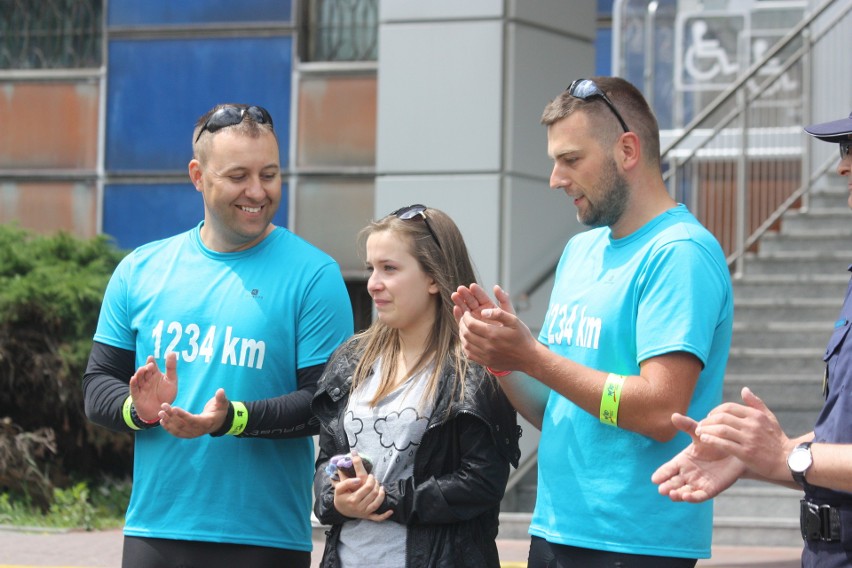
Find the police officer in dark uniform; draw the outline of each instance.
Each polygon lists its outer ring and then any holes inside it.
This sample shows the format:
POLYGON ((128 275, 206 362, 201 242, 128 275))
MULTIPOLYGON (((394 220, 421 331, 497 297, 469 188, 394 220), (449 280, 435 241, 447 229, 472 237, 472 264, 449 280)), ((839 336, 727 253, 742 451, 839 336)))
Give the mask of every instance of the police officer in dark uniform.
MULTIPOLYGON (((673 423, 692 437, 693 443, 654 473, 651 480, 658 484, 660 493, 676 501, 699 502, 715 497, 742 477, 757 479, 804 490, 800 519, 804 548, 802 556, 802 568, 835 568, 852 566, 852 336, 852 281, 850 281, 842 307, 824 356, 826 367, 823 388, 825 403, 819 415, 813 432, 791 439, 782 431, 774 414, 747 387, 742 390, 743 404, 725 403, 714 409, 701 423, 680 414, 672 415, 673 423)), ((849 205, 852 209, 852 113, 848 118, 807 126, 804 131, 821 141, 839 144, 841 158, 836 172, 848 179, 850 192, 849 205)))

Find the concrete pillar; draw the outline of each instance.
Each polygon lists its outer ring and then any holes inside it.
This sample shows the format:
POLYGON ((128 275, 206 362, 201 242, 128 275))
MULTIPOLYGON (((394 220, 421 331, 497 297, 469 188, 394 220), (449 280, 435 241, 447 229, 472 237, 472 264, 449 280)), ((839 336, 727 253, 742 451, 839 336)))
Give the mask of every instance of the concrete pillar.
MULTIPOLYGON (((546 129, 538 123, 544 106, 577 78, 594 74, 595 3, 581 0, 435 0, 381 0, 380 5, 378 79, 377 172, 375 211, 377 217, 401 206, 418 202, 447 211, 460 226, 483 284, 490 288, 497 281, 515 296, 552 268, 569 236, 580 230, 573 206, 562 193, 548 189, 551 162, 546 154, 546 129)), ((522 317, 534 328, 539 327, 550 288, 544 285, 522 317)))

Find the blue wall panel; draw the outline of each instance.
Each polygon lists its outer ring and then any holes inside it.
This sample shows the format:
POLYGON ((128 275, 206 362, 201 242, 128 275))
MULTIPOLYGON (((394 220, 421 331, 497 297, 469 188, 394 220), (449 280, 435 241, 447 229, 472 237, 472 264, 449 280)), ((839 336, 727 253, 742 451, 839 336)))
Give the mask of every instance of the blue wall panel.
POLYGON ((605 76, 611 75, 612 71, 612 39, 613 35, 612 28, 598 27, 595 40, 595 74, 605 76))
POLYGON ((595 41, 595 74, 607 76, 612 74, 612 37, 613 37, 611 20, 613 13, 613 8, 614 0, 597 0, 597 16, 599 20, 595 41), (600 20, 608 22, 601 26, 600 20))
MULTIPOLYGON (((171 236, 190 229, 203 220, 204 212, 202 196, 189 182, 185 184, 137 185, 116 184, 104 186, 104 210, 103 233, 112 236, 120 248, 131 249, 146 243, 171 236)), ((282 188, 282 198, 281 205, 273 220, 274 225, 287 226, 288 210, 288 187, 285 183, 282 188)))
POLYGON ((133 171, 155 171, 184 170, 191 156, 191 135, 196 119, 219 102, 236 102, 262 105, 271 112, 279 139, 282 168, 288 168, 291 92, 292 36, 279 37, 146 40, 111 40, 109 50, 105 166, 110 175, 133 171))
POLYGON ((202 23, 267 22, 289 22, 292 18, 292 0, 241 0, 237 2, 233 0, 109 0, 108 11, 108 26, 128 26, 187 23, 193 24, 202 23))

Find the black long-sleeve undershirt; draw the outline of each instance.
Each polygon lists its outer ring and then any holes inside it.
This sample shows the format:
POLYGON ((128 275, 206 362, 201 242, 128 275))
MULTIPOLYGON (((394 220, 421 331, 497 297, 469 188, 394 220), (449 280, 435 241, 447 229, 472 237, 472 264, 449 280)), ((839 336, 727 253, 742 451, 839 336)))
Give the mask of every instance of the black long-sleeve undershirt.
MULTIPOLYGON (((123 421, 122 406, 129 393, 128 386, 130 378, 136 371, 134 352, 94 341, 83 382, 85 414, 92 422, 112 430, 129 432, 134 431, 123 421)), ((319 426, 310 409, 311 402, 324 368, 323 364, 297 369, 297 390, 277 397, 253 401, 243 401, 249 413, 247 425, 240 437, 280 438, 294 438, 318 434, 319 426)), ((211 385, 211 398, 217 387, 211 385)))

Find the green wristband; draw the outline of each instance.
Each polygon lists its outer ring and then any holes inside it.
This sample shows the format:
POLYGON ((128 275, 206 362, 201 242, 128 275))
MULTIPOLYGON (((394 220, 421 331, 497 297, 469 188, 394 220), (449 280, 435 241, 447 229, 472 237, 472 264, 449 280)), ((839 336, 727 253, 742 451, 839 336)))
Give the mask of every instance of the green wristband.
POLYGON ((133 403, 132 396, 128 396, 125 400, 122 409, 122 416, 124 421, 127 426, 134 430, 141 430, 141 428, 134 423, 131 412, 132 405, 133 403))
POLYGON ((626 376, 610 373, 607 377, 602 393, 600 407, 600 422, 610 426, 617 427, 618 417, 618 411, 620 403, 623 384, 626 378, 626 376))
POLYGON ((122 408, 122 416, 126 424, 131 428, 135 430, 145 430, 154 428, 160 425, 160 421, 158 417, 155 421, 148 421, 139 417, 131 395, 125 401, 122 408))
POLYGON ((248 414, 246 406, 241 402, 232 401, 231 403, 234 408, 234 415, 231 427, 227 432, 226 435, 238 436, 243 433, 247 425, 248 419, 248 414))

